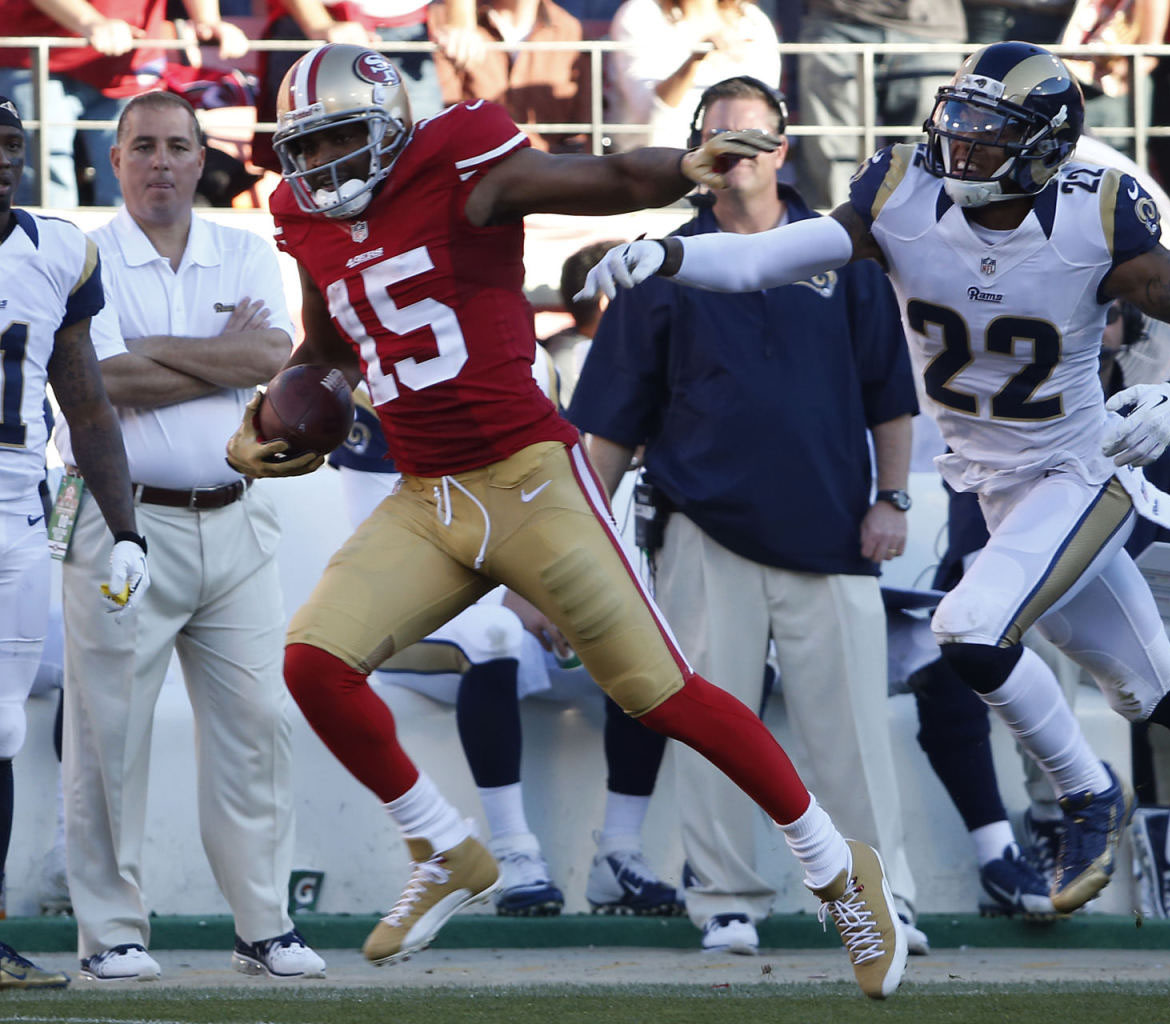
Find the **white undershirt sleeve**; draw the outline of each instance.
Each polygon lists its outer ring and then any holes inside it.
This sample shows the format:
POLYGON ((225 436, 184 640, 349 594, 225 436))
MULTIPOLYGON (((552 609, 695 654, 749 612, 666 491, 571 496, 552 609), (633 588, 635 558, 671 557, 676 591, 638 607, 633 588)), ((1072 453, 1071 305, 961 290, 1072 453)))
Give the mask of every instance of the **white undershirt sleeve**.
POLYGON ((681 238, 683 257, 680 268, 673 278, 681 283, 717 291, 736 292, 765 289, 802 280, 839 267, 850 261, 853 254, 852 239, 843 225, 829 215, 801 220, 766 231, 749 234, 719 232, 681 238))

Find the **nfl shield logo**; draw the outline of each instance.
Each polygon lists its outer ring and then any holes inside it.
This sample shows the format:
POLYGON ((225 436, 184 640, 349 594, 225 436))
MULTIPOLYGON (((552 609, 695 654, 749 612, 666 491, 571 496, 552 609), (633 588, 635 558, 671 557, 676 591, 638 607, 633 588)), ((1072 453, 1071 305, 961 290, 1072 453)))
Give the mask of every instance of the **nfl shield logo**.
POLYGON ((995 258, 985 257, 981 261, 981 272, 985 275, 989 276, 994 274, 996 270, 996 262, 995 258))
POLYGON ((368 237, 368 222, 364 220, 351 224, 351 237, 353 242, 357 243, 361 243, 366 241, 368 237))

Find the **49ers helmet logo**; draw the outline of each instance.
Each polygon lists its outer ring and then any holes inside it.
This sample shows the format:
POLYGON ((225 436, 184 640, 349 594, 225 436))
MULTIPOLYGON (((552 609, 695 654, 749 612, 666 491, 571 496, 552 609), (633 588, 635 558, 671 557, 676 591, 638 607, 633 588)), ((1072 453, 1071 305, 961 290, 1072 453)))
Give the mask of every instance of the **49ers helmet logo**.
POLYGON ((354 65, 354 70, 358 77, 373 84, 394 86, 400 84, 400 78, 396 69, 388 59, 376 52, 366 51, 357 58, 354 65))

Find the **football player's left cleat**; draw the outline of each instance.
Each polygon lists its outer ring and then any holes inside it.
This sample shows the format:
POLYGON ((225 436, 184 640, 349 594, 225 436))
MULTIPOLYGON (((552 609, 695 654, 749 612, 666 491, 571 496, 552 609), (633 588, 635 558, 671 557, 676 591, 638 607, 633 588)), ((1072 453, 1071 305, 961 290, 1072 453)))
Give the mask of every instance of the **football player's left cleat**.
POLYGON ((827 886, 809 889, 823 902, 817 918, 823 923, 827 915, 832 917, 847 952, 860 988, 870 998, 883 999, 893 994, 900 983, 905 969, 908 951, 904 928, 897 915, 880 856, 877 851, 858 840, 846 840, 851 863, 827 886))
POLYGON ((426 839, 408 838, 406 843, 413 862, 411 876, 395 907, 377 924, 364 943, 363 955, 376 966, 404 959, 428 946, 449 918, 463 907, 488 899, 498 883, 499 873, 496 863, 489 850, 471 836, 449 850, 436 852, 426 839))
POLYGON ((0 989, 64 988, 70 983, 70 977, 63 972, 46 971, 19 954, 12 947, 0 941, 0 989))
POLYGON ((1052 918, 1055 914, 1047 880, 1026 858, 1017 844, 1012 843, 1004 849, 1002 856, 986 863, 980 869, 980 881, 990 899, 979 903, 980 913, 985 916, 1022 916, 1028 918, 1052 918))
POLYGON ((1053 906, 1059 913, 1071 913, 1096 896, 1108 883, 1114 871, 1117 848, 1134 809, 1134 796, 1128 785, 1119 779, 1108 764, 1103 764, 1112 784, 1106 790, 1095 794, 1089 790, 1061 796, 1059 801, 1064 813, 1064 828, 1051 893, 1053 906))

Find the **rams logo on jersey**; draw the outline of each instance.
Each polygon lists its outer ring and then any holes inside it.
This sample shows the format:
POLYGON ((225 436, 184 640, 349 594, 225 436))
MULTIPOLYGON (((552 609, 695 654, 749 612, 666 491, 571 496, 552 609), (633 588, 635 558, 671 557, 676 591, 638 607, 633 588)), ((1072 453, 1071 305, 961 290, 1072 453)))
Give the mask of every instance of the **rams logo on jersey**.
POLYGON ((1150 196, 1143 194, 1136 199, 1134 206, 1137 219, 1151 235, 1156 235, 1158 231, 1158 224, 1159 218, 1157 209, 1153 200, 1150 196))
POLYGON ((810 288, 823 298, 827 299, 832 297, 838 282, 838 276, 834 270, 824 273, 815 275, 808 280, 796 282, 794 283, 810 288))

